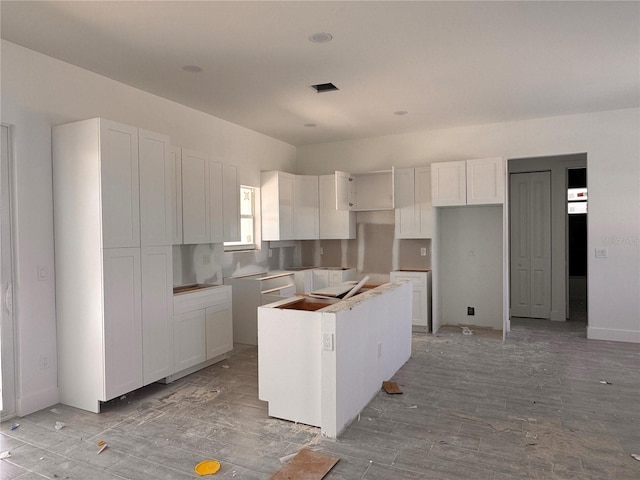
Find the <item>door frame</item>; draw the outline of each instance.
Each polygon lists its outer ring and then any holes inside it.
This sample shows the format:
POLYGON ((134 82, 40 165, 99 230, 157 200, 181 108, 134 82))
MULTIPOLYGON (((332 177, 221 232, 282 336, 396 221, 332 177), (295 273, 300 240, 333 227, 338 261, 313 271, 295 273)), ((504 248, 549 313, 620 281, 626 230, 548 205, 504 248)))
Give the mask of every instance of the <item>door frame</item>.
POLYGON ((15 191, 13 177, 13 169, 12 126, 1 123, 2 138, 0 145, 2 152, 0 179, 0 193, 3 203, 7 202, 8 208, 4 210, 0 219, 1 226, 8 228, 8 234, 1 231, 0 243, 2 254, 0 258, 0 279, 2 286, 0 290, 1 295, 0 336, 1 353, 0 366, 2 374, 2 383, 1 387, 2 403, 0 415, 3 420, 13 417, 16 413, 17 399, 16 395, 17 389, 17 371, 16 326, 15 322, 16 314, 15 293, 14 288, 15 282, 13 265, 15 264, 13 245, 14 241, 13 208, 14 203, 13 192, 15 191), (6 250, 6 243, 8 243, 8 254, 6 250), (5 277, 9 277, 7 282, 5 277))
MULTIPOLYGON (((566 172, 568 168, 583 167, 588 169, 588 155, 585 151, 581 153, 551 155, 535 157, 528 157, 508 158, 507 163, 506 174, 508 178, 510 173, 523 173, 533 171, 551 170, 551 187, 552 243, 551 247, 552 265, 551 284, 552 282, 551 315, 551 321, 566 321, 566 296, 568 287, 566 273, 566 172), (557 243, 560 238, 562 243, 557 243)), ((508 251, 508 259, 510 262, 511 250, 511 240, 509 232, 506 232, 508 251)), ((511 310, 510 299, 510 292, 506 287, 504 293, 509 304, 509 319, 511 310)), ((506 196, 507 200, 511 194, 510 187, 506 196)), ((510 211, 506 211, 504 216, 509 217, 510 211)), ((506 284, 511 285, 510 275, 506 284)))

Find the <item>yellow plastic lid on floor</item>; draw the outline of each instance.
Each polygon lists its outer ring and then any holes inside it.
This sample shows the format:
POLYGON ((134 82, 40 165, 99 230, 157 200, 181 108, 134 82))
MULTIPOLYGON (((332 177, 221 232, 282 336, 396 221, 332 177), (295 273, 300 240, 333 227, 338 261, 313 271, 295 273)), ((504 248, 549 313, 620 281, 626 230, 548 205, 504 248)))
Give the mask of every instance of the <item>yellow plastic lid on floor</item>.
POLYGON ((212 475, 219 471, 221 465, 218 461, 214 460, 206 460, 201 462, 195 466, 195 471, 198 475, 202 476, 207 475, 212 475))

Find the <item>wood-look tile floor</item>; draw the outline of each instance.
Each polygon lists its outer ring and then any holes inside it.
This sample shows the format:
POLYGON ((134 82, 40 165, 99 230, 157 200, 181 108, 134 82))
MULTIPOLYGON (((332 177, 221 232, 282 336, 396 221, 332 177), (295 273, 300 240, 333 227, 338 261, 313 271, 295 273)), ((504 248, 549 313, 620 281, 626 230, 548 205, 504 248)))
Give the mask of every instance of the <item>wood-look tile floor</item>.
POLYGON ((530 479, 631 480, 640 478, 640 463, 630 456, 640 452, 640 345, 586 340, 585 323, 514 320, 512 333, 505 343, 493 332, 477 330, 473 336, 462 335, 459 328, 444 328, 438 335, 414 334, 412 359, 393 377, 403 390, 403 395, 388 395, 381 391, 337 441, 320 437, 318 429, 267 417, 267 406, 257 399, 257 348, 239 345, 228 360, 168 385, 153 385, 104 406, 99 415, 60 405, 1 424, 0 451, 11 451, 11 457, 0 461, 0 478, 5 479, 175 480, 198 478, 193 469, 200 460, 214 458, 223 464, 215 479, 269 479, 282 465, 280 460, 306 446, 341 458, 326 479, 470 479, 479 480, 530 479), (105 441, 109 447, 99 455, 97 441, 105 441), (67 425, 56 431, 56 421, 67 425), (20 427, 9 430, 16 421, 20 427))

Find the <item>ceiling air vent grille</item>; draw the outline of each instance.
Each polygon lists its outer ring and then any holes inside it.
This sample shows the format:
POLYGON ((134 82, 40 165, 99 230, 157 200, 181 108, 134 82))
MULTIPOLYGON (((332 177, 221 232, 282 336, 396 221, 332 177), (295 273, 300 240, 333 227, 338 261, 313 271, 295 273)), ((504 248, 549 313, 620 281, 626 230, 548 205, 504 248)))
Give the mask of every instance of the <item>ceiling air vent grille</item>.
POLYGON ((318 93, 322 93, 327 92, 340 90, 332 83, 323 83, 321 84, 311 85, 311 88, 318 93))

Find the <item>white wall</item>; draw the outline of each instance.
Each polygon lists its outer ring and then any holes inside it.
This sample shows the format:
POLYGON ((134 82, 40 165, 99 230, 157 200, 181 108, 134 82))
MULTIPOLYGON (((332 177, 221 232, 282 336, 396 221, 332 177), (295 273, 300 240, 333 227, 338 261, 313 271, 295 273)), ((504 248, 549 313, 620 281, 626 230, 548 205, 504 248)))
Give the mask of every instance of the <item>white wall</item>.
POLYGON ((328 173, 337 169, 358 172, 387 169, 391 166, 417 166, 439 161, 448 161, 497 156, 508 158, 539 157, 577 153, 587 153, 589 201, 589 224, 588 228, 589 320, 588 337, 593 338, 640 342, 640 109, 630 109, 535 119, 524 121, 417 132, 406 134, 298 147, 297 174, 328 173), (594 253, 595 247, 608 247, 609 257, 596 259, 594 253))
MULTIPOLYGON (((100 76, 2 40, 1 49, 2 82, 1 87, 1 122, 12 126, 14 149, 15 278, 18 367, 17 377, 18 415, 24 415, 57 402, 56 342, 51 153, 51 126, 92 117, 102 117, 169 135, 176 145, 204 152, 220 160, 240 166, 240 182, 258 186, 260 169, 293 170, 296 151, 295 147, 192 109, 100 76), (36 273, 38 266, 46 267, 48 276, 46 281, 37 281, 36 273), (40 368, 43 358, 48 361, 46 368, 40 368)), ((199 273, 204 277, 213 276, 206 273, 199 273)))

